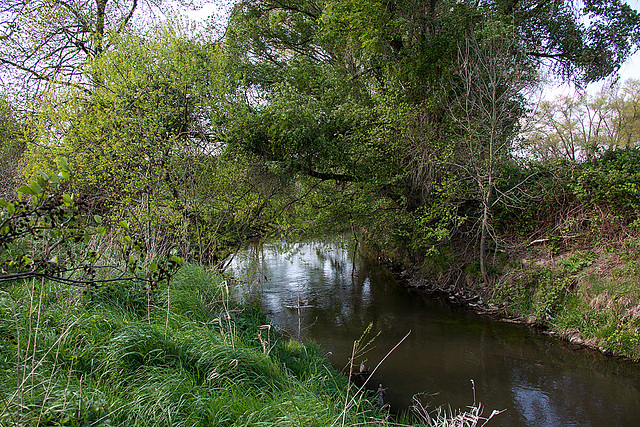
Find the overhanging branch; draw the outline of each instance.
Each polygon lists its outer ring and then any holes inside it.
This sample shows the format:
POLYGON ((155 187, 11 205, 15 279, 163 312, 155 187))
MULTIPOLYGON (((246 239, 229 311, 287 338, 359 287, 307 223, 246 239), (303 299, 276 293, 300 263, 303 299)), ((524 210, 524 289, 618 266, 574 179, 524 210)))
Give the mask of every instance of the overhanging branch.
POLYGON ((93 92, 81 84, 68 81, 58 80, 54 78, 49 77, 34 70, 30 68, 12 61, 5 59, 0 58, 0 64, 9 66, 31 74, 35 79, 48 82, 52 84, 65 86, 70 87, 81 90, 88 94, 93 92))

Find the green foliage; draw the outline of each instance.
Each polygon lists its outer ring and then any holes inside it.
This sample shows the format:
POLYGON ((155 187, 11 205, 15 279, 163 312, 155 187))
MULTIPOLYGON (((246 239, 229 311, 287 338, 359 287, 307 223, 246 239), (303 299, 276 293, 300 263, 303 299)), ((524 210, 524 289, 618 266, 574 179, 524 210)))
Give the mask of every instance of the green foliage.
POLYGON ((526 271, 518 271, 510 281, 496 289, 494 300, 495 303, 504 305, 510 312, 523 316, 529 315, 532 310, 533 295, 537 284, 537 277, 534 272, 526 271))
POLYGON ((90 94, 70 90, 51 93, 43 105, 40 119, 42 124, 38 145, 32 145, 31 170, 45 169, 42 163, 61 155, 68 158, 76 170, 74 190, 83 195, 95 210, 113 209, 118 206, 129 206, 148 195, 154 201, 157 194, 167 191, 165 182, 166 164, 172 156, 189 149, 189 145, 210 142, 211 129, 202 128, 203 122, 213 119, 206 112, 219 100, 217 108, 224 108, 218 89, 216 48, 196 40, 188 40, 175 29, 167 25, 149 32, 148 38, 125 36, 117 40, 117 48, 97 57, 89 64, 90 72, 100 83, 90 94))
POLYGON ((559 248, 570 249, 567 245, 587 241, 599 245, 605 245, 617 236, 635 234, 632 229, 637 222, 639 201, 637 192, 638 148, 628 148, 617 150, 608 150, 599 157, 587 162, 581 163, 561 159, 550 162, 527 162, 523 168, 510 167, 509 174, 518 179, 523 179, 520 189, 525 196, 517 206, 498 206, 496 210, 497 228, 501 233, 515 235, 529 240, 544 239, 559 248))
POLYGON ((640 150, 636 148, 630 148, 619 150, 611 150, 606 152, 599 158, 584 164, 572 185, 573 190, 578 198, 585 203, 594 204, 604 203, 624 213, 636 212, 640 206, 640 150))
POLYGON ((147 250, 140 241, 131 237, 129 223, 121 221, 114 234, 119 237, 117 248, 120 262, 103 262, 104 254, 97 251, 88 244, 91 240, 110 233, 111 227, 98 215, 90 215, 75 201, 75 197, 66 192, 71 174, 67 158, 58 158, 59 172, 55 174, 40 173, 39 178, 30 184, 18 187, 18 200, 8 201, 0 199, 0 275, 0 282, 42 278, 71 285, 96 287, 117 280, 144 281, 155 287, 159 281, 167 281, 184 260, 174 254, 163 260, 151 263, 146 277, 140 277, 140 262, 147 250), (104 277, 106 272, 119 277, 104 277))
POLYGON ((535 321, 542 322, 546 322, 554 320, 555 316, 562 305, 571 285, 571 279, 567 277, 563 277, 549 271, 545 271, 540 274, 537 290, 534 295, 533 308, 533 314, 535 321))
POLYGON ((172 158, 167 173, 168 183, 172 196, 168 201, 168 207, 164 209, 164 215, 154 217, 167 228, 168 234, 176 236, 182 253, 205 264, 215 265, 221 262, 250 236, 269 233, 270 222, 278 209, 275 200, 287 189, 287 185, 276 175, 243 156, 232 154, 212 157, 204 154, 186 154, 181 158, 172 158))
POLYGON ((77 201, 106 222, 117 223, 123 220, 130 224, 131 230, 151 253, 166 257, 172 248, 178 248, 180 253, 207 263, 218 264, 249 236, 257 233, 266 227, 264 214, 269 200, 278 189, 249 170, 251 163, 243 156, 227 148, 223 141, 232 124, 222 126, 230 114, 239 112, 233 91, 234 70, 230 70, 220 44, 203 37, 192 36, 180 23, 166 23, 150 29, 144 37, 124 34, 113 40, 113 49, 93 59, 88 66, 88 71, 98 83, 91 93, 69 90, 51 91, 42 103, 39 119, 41 125, 36 144, 29 145, 29 168, 33 171, 47 168, 56 156, 65 155, 74 166, 75 177, 69 190, 77 194, 77 201))
POLYGON ((500 5, 506 16, 513 16, 518 24, 523 44, 529 50, 539 55, 541 59, 551 54, 557 54, 553 69, 564 77, 579 82, 594 82, 617 71, 619 66, 632 51, 631 47, 638 43, 638 32, 640 28, 640 15, 627 4, 618 0, 605 1, 595 0, 587 0, 581 9, 571 2, 562 2, 555 4, 546 4, 530 9, 527 4, 513 4, 505 1, 500 5), (577 18, 584 15, 589 16, 590 22, 587 27, 577 18), (603 48, 601 44, 605 40, 609 41, 607 47, 603 48))
POLYGON ((59 161, 60 173, 51 175, 43 173, 30 185, 23 185, 18 190, 18 199, 8 201, 0 199, 2 210, 0 214, 0 243, 2 250, 1 266, 4 280, 18 279, 24 277, 28 278, 40 273, 55 276, 62 271, 65 271, 64 260, 60 259, 59 252, 60 247, 69 242, 79 243, 82 239, 86 242, 91 235, 91 231, 84 231, 81 223, 77 217, 78 208, 74 203, 73 197, 63 191, 64 181, 70 178, 70 170, 66 159, 62 158, 59 161), (40 241, 33 251, 29 250, 29 240, 40 241))
POLYGON ((523 271, 512 277, 511 282, 499 288, 495 294, 494 299, 495 303, 506 305, 510 312, 523 317, 529 322, 544 325, 554 321, 558 313, 562 313, 565 302, 571 293, 572 279, 550 269, 542 269, 538 271, 523 271))
POLYGON ((559 263, 563 268, 567 272, 573 274, 579 272, 585 268, 591 266, 594 262, 599 256, 598 254, 592 251, 577 251, 570 256, 571 257, 561 259, 559 263))

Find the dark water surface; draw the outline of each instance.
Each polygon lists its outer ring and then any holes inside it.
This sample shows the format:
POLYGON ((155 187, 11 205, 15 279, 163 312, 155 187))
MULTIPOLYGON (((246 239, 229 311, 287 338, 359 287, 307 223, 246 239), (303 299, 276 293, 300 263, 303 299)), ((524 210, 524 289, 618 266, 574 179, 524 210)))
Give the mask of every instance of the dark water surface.
POLYGON ((373 375, 369 383, 374 390, 380 382, 387 390, 386 401, 397 410, 407 409, 415 393, 438 393, 428 399, 431 405, 463 409, 474 402, 474 381, 476 401, 482 403, 485 416, 495 409, 506 411, 490 420, 489 426, 640 426, 640 366, 604 356, 594 351, 576 349, 556 339, 532 332, 526 327, 497 321, 452 307, 401 287, 390 272, 376 263, 354 255, 338 243, 285 245, 273 243, 253 246, 238 256, 230 267, 236 276, 252 285, 243 286, 242 293, 257 292, 271 321, 285 334, 315 341, 327 351, 333 364, 340 369, 347 364, 354 344, 371 322, 373 334, 381 332, 374 342, 375 348, 364 356, 366 366, 371 370, 410 330, 410 335, 384 362, 373 375))

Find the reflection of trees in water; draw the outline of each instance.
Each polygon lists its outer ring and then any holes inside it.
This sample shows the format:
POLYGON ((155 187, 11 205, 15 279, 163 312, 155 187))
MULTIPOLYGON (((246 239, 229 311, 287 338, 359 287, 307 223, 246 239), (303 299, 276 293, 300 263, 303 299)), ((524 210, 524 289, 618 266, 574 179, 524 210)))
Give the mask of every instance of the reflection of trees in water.
POLYGON ((585 370, 558 364, 553 360, 532 364, 527 360, 511 359, 509 363, 511 390, 518 412, 527 425, 594 425, 591 420, 603 419, 603 414, 606 414, 607 425, 624 425, 629 415, 627 411, 638 407, 638 396, 632 381, 598 372, 600 366, 592 366, 585 370))
POLYGON ((361 259, 355 251, 355 245, 348 239, 338 239, 328 242, 296 243, 274 242, 250 245, 230 266, 233 274, 241 284, 237 291, 245 294, 250 292, 261 297, 262 305, 272 316, 272 321, 285 328, 304 329, 317 321, 328 327, 344 327, 355 323, 356 333, 360 333, 368 321, 366 313, 371 300, 371 285, 366 268, 361 268, 361 259))

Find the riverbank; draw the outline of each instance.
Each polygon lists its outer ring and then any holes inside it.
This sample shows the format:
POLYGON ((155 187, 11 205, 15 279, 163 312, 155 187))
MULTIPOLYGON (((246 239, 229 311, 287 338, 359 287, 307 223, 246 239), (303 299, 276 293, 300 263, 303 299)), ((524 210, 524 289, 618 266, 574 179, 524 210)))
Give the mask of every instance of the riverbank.
POLYGON ((494 259, 492 281, 488 286, 482 282, 474 260, 463 261, 458 268, 434 275, 424 266, 395 267, 405 284, 482 313, 493 315, 498 319, 528 324, 576 345, 592 348, 608 355, 620 356, 636 362, 640 360, 640 247, 635 239, 595 244, 589 238, 571 246, 561 247, 554 238, 532 244, 520 244, 520 249, 507 253, 501 253, 494 259))
POLYGON ((366 395, 354 395, 346 377, 332 367, 319 347, 278 337, 255 304, 234 305, 229 297, 229 289, 225 281, 196 266, 189 265, 181 268, 168 287, 151 290, 125 283, 84 290, 49 282, 34 281, 5 283, 0 291, 0 392, 1 396, 0 425, 139 426, 220 425, 237 426, 260 425, 268 426, 391 425, 386 410, 369 401, 366 395))

